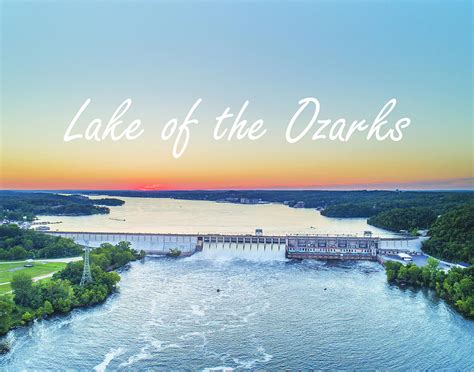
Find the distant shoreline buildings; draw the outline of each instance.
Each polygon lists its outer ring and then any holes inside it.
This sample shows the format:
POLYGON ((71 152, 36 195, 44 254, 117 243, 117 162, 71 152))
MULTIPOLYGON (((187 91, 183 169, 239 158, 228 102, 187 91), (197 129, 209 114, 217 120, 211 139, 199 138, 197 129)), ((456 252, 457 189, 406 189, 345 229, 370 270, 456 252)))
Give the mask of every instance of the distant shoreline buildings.
MULTIPOLYGON (((227 197, 227 198, 219 200, 217 200, 217 202, 222 203, 233 203, 249 205, 262 204, 268 204, 272 202, 262 200, 261 198, 249 198, 241 197, 243 198, 235 197, 227 197)), ((294 208, 305 208, 305 202, 303 201, 284 201, 283 204, 294 208)), ((319 210, 323 208, 318 209, 319 210)))

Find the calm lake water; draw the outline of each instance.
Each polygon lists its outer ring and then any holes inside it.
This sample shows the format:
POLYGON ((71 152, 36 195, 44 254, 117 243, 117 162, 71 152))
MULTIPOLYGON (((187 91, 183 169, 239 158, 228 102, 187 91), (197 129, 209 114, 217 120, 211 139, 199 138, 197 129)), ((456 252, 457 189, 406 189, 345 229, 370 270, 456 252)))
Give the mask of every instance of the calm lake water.
MULTIPOLYGON (((97 307, 77 310, 68 315, 38 322, 31 327, 13 331, 8 336, 13 346, 12 352, 0 358, 0 369, 11 371, 26 369, 86 369, 107 370, 176 369, 206 370, 218 368, 249 369, 315 368, 332 369, 470 369, 474 364, 473 342, 474 323, 463 318, 428 291, 403 290, 387 284, 383 267, 373 262, 329 262, 309 261, 297 262, 262 258, 258 260, 205 251, 188 258, 176 259, 150 257, 141 262, 134 263, 122 275, 119 292, 97 307)), ((239 205, 156 199, 126 199, 126 206, 113 208, 110 216, 60 218, 62 230, 134 231, 163 232, 251 232, 259 226, 269 233, 300 232, 360 232, 369 228, 363 219, 347 220, 328 219, 311 210, 297 210, 278 205, 243 206, 239 205), (108 217, 125 218, 126 222, 110 221, 108 217)))
POLYGON ((77 231, 132 232, 165 233, 234 233, 247 234, 254 233, 256 228, 262 228, 266 234, 274 234, 283 235, 288 233, 333 234, 337 233, 354 234, 361 234, 366 230, 372 230, 376 236, 392 236, 390 232, 368 225, 365 219, 342 219, 326 218, 314 209, 297 209, 288 207, 281 204, 270 204, 248 205, 202 201, 149 198, 119 198, 125 201, 124 206, 110 207, 111 213, 107 215, 99 215, 76 217, 42 216, 39 221, 62 222, 61 224, 50 225, 52 230, 77 231))

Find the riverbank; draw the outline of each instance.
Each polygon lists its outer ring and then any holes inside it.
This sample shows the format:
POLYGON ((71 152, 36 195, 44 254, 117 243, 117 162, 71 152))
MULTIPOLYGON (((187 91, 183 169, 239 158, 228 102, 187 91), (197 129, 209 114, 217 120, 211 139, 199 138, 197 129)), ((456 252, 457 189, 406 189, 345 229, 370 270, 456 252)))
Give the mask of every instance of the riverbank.
POLYGON ((455 308, 460 313, 469 318, 474 319, 474 266, 467 268, 453 267, 446 271, 439 267, 439 261, 430 257, 427 262, 427 266, 419 267, 411 263, 404 265, 401 263, 393 261, 388 261, 384 263, 386 270, 387 281, 401 287, 410 286, 417 288, 426 288, 433 289, 437 295, 455 308))
POLYGON ((150 258, 131 264, 131 269, 121 273, 120 290, 99 306, 77 309, 67 315, 36 322, 28 328, 15 329, 9 336, 12 346, 11 352, 0 358, 0 370, 45 370, 53 368, 60 370, 157 370, 203 370, 221 366, 238 370, 322 369, 331 370, 382 370, 402 368, 409 370, 444 369, 467 370, 474 362, 471 345, 474 323, 465 319, 429 292, 400 289, 387 283, 384 268, 375 262, 265 261, 223 256, 210 258, 198 254, 184 259, 150 258))
POLYGON ((122 242, 116 245, 106 244, 95 250, 91 255, 91 270, 93 281, 85 286, 80 285, 83 268, 83 261, 72 261, 67 264, 61 263, 54 263, 54 265, 62 265, 63 269, 53 274, 51 279, 34 282, 31 277, 22 270, 13 275, 10 283, 13 293, 0 297, 0 334, 4 334, 14 328, 27 325, 35 319, 46 318, 55 314, 67 314, 74 308, 91 306, 104 301, 109 295, 115 291, 120 280, 119 274, 113 271, 125 266, 132 261, 142 258, 144 254, 133 251, 128 243, 122 242))

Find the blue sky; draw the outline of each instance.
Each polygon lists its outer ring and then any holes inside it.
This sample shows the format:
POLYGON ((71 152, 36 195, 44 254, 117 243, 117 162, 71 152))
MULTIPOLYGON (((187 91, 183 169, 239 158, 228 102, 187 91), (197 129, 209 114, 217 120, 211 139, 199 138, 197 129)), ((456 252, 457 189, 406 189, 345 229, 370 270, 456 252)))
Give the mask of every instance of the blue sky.
POLYGON ((299 187, 396 183, 431 184, 462 181, 461 187, 472 185, 473 170, 472 99, 472 2, 383 1, 289 2, 48 2, 21 2, 3 1, 2 7, 2 165, 7 187, 85 186, 128 188, 160 183, 168 187, 258 187, 299 187), (389 98, 398 98, 396 117, 409 116, 413 121, 401 143, 369 142, 360 136, 349 143, 313 142, 308 138, 295 145, 284 143, 284 132, 289 119, 296 110, 298 100, 309 95, 320 99, 323 117, 357 119, 375 116, 389 98), (132 116, 141 117, 146 130, 145 135, 132 143, 62 142, 65 128, 85 98, 92 98, 91 110, 83 120, 99 116, 107 119, 118 105, 129 96, 134 102, 132 116), (243 141, 234 143, 216 142, 210 138, 215 119, 228 105, 236 112, 248 98, 248 120, 264 118, 269 134, 257 143, 243 141), (189 149, 181 160, 171 157, 171 143, 158 142, 161 127, 169 118, 184 115, 198 97, 204 99, 199 111, 200 125, 192 134, 189 149))

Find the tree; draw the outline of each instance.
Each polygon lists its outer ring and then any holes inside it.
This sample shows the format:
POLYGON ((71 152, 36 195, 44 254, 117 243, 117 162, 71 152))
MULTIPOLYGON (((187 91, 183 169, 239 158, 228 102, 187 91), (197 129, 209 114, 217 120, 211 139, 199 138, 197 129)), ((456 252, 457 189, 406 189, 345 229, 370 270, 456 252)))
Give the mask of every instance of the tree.
POLYGON ((450 209, 439 217, 430 229, 429 233, 430 239, 423 244, 423 250, 432 255, 451 261, 457 262, 464 261, 464 262, 474 264, 474 203, 468 203, 468 204, 450 209))
POLYGON ((427 267, 428 267, 430 271, 434 271, 434 270, 438 269, 440 261, 432 257, 428 257, 427 262, 427 267))
POLYGON ((427 286, 430 286, 430 282, 431 276, 430 268, 428 266, 424 266, 421 270, 421 276, 423 284, 427 286))
POLYGON ((50 315, 53 313, 54 313, 54 309, 51 303, 47 300, 44 303, 43 307, 44 311, 45 314, 50 315))
POLYGON ((5 296, 0 298, 0 334, 4 334, 5 333, 10 329, 12 320, 11 314, 12 314, 14 307, 14 303, 12 302, 10 297, 5 297, 5 296))
POLYGON ((120 267, 125 265, 129 262, 133 260, 134 260, 134 258, 133 254, 129 251, 125 251, 121 252, 117 252, 113 257, 113 267, 120 267))
POLYGON ((474 280, 471 278, 467 277, 462 279, 459 282, 459 288, 460 296, 464 298, 474 295, 474 280))
POLYGON ((10 249, 10 259, 13 260, 18 260, 25 259, 28 255, 27 251, 24 248, 20 246, 14 246, 14 247, 10 249))
POLYGON ((25 312, 22 316, 22 320, 25 322, 29 322, 34 318, 34 314, 31 314, 31 313, 27 311, 28 312, 25 312))
POLYGON ((393 261, 386 261, 385 264, 387 279, 390 282, 394 281, 397 279, 399 270, 402 265, 401 263, 393 261))
POLYGON ((58 279, 47 282, 41 283, 41 290, 43 297, 49 301, 55 311, 63 313, 67 312, 72 308, 76 301, 74 294, 74 290, 68 281, 58 279))
POLYGON ((73 284, 79 284, 82 276, 83 268, 83 264, 82 260, 77 262, 72 262, 68 263, 66 267, 62 270, 58 272, 53 275, 53 279, 58 279, 67 280, 71 282, 73 284))
POLYGON ((368 220, 369 224, 391 230, 395 231, 404 230, 414 230, 415 234, 419 228, 428 228, 435 222, 437 215, 431 208, 421 207, 412 207, 408 208, 395 208, 383 211, 368 220))
POLYGON ((34 295, 34 291, 32 283, 31 277, 25 273, 19 272, 12 277, 11 286, 13 290, 15 303, 21 306, 28 307, 33 299, 34 295))
POLYGON ((91 254, 91 262, 96 265, 103 269, 103 270, 107 270, 110 264, 110 257, 109 257, 104 253, 100 253, 102 254, 91 254))
POLYGON ((411 284, 417 285, 418 284, 421 282, 421 270, 416 265, 412 264, 411 264, 407 266, 408 272, 408 282, 411 284))

